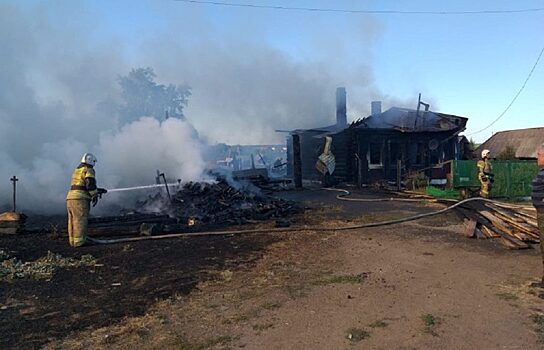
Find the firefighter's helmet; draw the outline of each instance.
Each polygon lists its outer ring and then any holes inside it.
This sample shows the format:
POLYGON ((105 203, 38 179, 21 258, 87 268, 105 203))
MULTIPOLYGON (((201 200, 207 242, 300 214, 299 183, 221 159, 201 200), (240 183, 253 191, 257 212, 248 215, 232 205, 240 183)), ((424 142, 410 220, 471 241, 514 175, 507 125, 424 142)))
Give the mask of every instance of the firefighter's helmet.
POLYGON ((92 166, 96 165, 97 159, 92 153, 86 153, 82 156, 81 163, 83 163, 92 166))

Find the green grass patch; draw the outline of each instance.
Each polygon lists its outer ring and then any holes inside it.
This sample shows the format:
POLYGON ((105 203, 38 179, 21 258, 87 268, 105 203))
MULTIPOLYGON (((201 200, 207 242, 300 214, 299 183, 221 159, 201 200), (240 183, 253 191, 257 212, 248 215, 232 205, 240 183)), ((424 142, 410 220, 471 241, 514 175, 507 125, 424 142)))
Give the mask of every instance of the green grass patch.
POLYGON ((221 336, 209 340, 204 344, 203 344, 201 348, 204 349, 212 347, 218 345, 225 345, 233 341, 234 339, 230 336, 221 336))
POLYGON ((387 323, 382 320, 378 320, 374 322, 370 324, 369 323, 369 327, 374 328, 383 328, 388 326, 388 323, 387 323))
POLYGON ((348 330, 348 333, 347 338, 352 342, 358 342, 365 339, 370 337, 370 333, 364 329, 356 328, 352 328, 348 330))
POLYGON ((224 346, 239 338, 238 336, 234 338, 230 336, 221 336, 210 339, 201 344, 196 345, 191 343, 183 338, 179 338, 177 346, 177 350, 202 350, 206 349, 211 348, 217 345, 222 345, 224 346))
POLYGON ((199 348, 195 346, 186 340, 182 338, 178 340, 178 343, 177 350, 198 350, 199 348))
POLYGON ((36 260, 27 262, 23 262, 14 257, 4 256, 1 258, 3 259, 0 263, 0 280, 11 281, 15 279, 34 279, 38 280, 43 279, 51 279, 56 271, 63 268, 75 268, 85 266, 93 266, 97 263, 93 256, 86 254, 87 255, 82 255, 80 259, 68 258, 63 257, 59 254, 48 251, 47 255, 36 260))
POLYGON ((236 316, 232 317, 232 321, 237 322, 241 322, 246 321, 250 318, 246 315, 242 314, 238 315, 234 315, 236 316))
POLYGON ((496 296, 503 300, 510 301, 514 300, 518 300, 520 298, 516 295, 511 293, 505 292, 503 293, 497 293, 496 296))
POLYGON ((252 326, 253 330, 258 331, 258 332, 266 330, 274 326, 273 325, 272 323, 268 323, 266 324, 256 324, 252 326))
POLYGON ((540 343, 544 343, 544 314, 535 314, 531 315, 531 320, 534 322, 535 326, 535 332, 537 333, 538 337, 538 342, 540 343))
POLYGON ((363 282, 369 275, 365 273, 354 275, 355 274, 344 275, 340 275, 332 276, 325 278, 319 280, 314 283, 317 285, 342 284, 359 284, 363 282))
POLYGON ((424 323, 426 332, 434 336, 438 336, 438 333, 436 333, 435 329, 438 325, 440 323, 439 319, 431 314, 426 314, 421 316, 421 318, 424 323))
POLYGON ((281 303, 277 302, 267 302, 262 305, 263 310, 264 309, 269 310, 277 309, 281 307, 281 303))

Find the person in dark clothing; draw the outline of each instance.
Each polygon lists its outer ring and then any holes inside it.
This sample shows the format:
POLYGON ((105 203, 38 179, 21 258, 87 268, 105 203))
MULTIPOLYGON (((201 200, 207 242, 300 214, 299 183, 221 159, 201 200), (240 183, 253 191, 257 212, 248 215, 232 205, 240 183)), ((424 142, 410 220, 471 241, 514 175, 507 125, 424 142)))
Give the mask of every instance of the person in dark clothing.
MULTIPOLYGON (((532 183, 532 200, 533 204, 536 209, 537 213, 537 219, 539 231, 540 241, 540 248, 542 256, 543 266, 544 268, 544 144, 542 144, 537 151, 537 160, 539 171, 532 183)), ((544 271, 543 269, 542 281, 542 285, 544 288, 544 271)))

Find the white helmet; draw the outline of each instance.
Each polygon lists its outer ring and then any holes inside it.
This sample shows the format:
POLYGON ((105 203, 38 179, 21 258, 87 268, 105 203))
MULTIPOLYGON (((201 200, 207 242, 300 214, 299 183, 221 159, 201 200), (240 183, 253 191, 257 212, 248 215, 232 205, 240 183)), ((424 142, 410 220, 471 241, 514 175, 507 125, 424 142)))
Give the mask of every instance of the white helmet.
POLYGON ((81 161, 81 163, 87 164, 93 166, 96 164, 97 160, 97 158, 91 153, 86 153, 82 156, 81 161))
POLYGON ((484 149, 481 153, 482 158, 488 157, 490 153, 490 150, 486 149, 484 149))

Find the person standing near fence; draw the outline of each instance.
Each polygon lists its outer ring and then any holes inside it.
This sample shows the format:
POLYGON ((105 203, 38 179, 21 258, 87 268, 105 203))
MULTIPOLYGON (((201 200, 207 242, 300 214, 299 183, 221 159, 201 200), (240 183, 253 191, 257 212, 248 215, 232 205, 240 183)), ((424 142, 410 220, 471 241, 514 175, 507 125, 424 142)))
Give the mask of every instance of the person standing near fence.
POLYGON ((490 151, 486 149, 481 152, 481 159, 477 162, 478 172, 478 178, 480 182, 480 196, 484 198, 489 198, 489 195, 493 181, 492 166, 490 160, 490 151))
POLYGON ((544 142, 537 150, 537 160, 539 171, 537 175, 534 179, 532 183, 532 199, 533 205, 537 212, 537 218, 540 240, 540 248, 542 256, 543 267, 542 278, 542 287, 544 287, 544 142))

